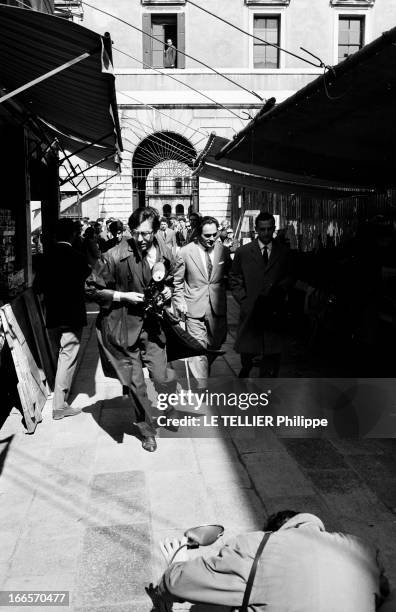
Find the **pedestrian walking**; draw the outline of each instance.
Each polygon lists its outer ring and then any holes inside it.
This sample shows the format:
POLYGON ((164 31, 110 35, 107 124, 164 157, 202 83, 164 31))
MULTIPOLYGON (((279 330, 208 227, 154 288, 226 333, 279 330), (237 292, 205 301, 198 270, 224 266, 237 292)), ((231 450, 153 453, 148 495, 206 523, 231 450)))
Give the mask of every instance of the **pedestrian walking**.
POLYGON ((36 286, 43 293, 46 317, 46 325, 49 330, 51 338, 59 352, 58 357, 52 408, 53 418, 57 420, 69 416, 73 416, 80 413, 82 409, 71 407, 67 402, 77 362, 83 328, 87 323, 85 303, 84 284, 87 277, 91 271, 84 256, 72 247, 75 225, 71 219, 60 219, 56 226, 56 245, 44 256, 44 260, 36 286))

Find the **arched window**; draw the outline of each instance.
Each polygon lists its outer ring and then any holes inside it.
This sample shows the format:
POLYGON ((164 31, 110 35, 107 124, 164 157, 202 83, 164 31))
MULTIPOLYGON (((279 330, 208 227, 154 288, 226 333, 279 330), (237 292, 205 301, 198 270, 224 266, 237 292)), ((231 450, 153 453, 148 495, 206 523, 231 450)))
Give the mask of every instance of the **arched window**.
POLYGON ((182 204, 177 204, 175 208, 176 215, 177 214, 183 215, 184 213, 184 205, 182 204))
POLYGON ((170 216, 172 211, 171 206, 172 205, 166 204, 163 207, 163 215, 167 217, 169 217, 170 216))

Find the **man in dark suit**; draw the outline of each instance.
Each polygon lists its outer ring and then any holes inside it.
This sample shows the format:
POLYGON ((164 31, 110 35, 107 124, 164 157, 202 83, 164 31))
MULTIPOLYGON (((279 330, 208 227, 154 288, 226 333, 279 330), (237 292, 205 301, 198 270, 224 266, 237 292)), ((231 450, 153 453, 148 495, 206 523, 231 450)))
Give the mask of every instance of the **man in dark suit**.
POLYGON ((176 48, 174 47, 172 39, 167 39, 166 44, 166 46, 164 50, 164 68, 175 68, 176 62, 176 57, 177 55, 176 48))
POLYGON ((188 238, 188 230, 186 226, 186 221, 184 217, 179 217, 178 222, 179 220, 179 228, 177 232, 176 233, 176 240, 177 246, 181 248, 183 245, 187 244, 188 238))
POLYGON ((87 324, 85 302, 84 283, 91 270, 83 254, 72 247, 72 243, 75 232, 75 223, 70 219, 59 219, 56 228, 56 237, 57 241, 53 248, 45 255, 42 269, 37 280, 38 290, 43 292, 46 314, 46 326, 55 345, 59 350, 53 400, 53 418, 57 420, 80 413, 82 409, 69 406, 67 400, 76 366, 83 327, 87 324))
MULTIPOLYGON (((159 228, 159 220, 157 211, 149 207, 136 209, 128 220, 132 238, 128 240, 124 240, 104 254, 104 264, 87 294, 100 304, 101 310, 97 323, 101 354, 108 362, 123 386, 127 388, 132 401, 136 419, 135 424, 139 430, 142 440, 142 447, 149 452, 156 451, 155 429, 149 413, 150 407, 143 370, 143 366, 147 367, 157 387, 168 393, 174 378, 174 372, 167 367, 167 358, 164 333, 159 318, 145 311, 144 292, 151 280, 151 270, 156 262, 162 262, 168 271, 172 268, 173 258, 169 248, 161 241, 156 239, 155 234, 159 228)), ((164 301, 170 300, 172 289, 167 285, 162 292, 164 301)))
POLYGON ((278 376, 282 346, 279 330, 274 329, 274 320, 286 295, 286 291, 291 281, 291 265, 290 252, 287 246, 279 243, 273 236, 275 229, 275 221, 274 216, 266 212, 261 212, 256 219, 255 226, 257 237, 254 241, 241 247, 236 251, 230 275, 230 287, 234 297, 240 306, 240 315, 235 350, 241 354, 241 362, 242 368, 239 376, 243 378, 248 376, 253 364, 254 357, 261 354, 260 376, 278 376))

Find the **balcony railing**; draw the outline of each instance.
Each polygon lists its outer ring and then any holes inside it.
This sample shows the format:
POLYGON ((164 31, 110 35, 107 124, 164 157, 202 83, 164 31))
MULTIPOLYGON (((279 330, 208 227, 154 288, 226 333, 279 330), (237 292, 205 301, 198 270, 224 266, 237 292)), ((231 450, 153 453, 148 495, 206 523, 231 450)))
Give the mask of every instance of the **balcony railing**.
POLYGON ((54 0, 54 12, 56 16, 64 18, 70 20, 74 21, 76 19, 83 20, 84 15, 83 10, 83 5, 81 0, 54 0))

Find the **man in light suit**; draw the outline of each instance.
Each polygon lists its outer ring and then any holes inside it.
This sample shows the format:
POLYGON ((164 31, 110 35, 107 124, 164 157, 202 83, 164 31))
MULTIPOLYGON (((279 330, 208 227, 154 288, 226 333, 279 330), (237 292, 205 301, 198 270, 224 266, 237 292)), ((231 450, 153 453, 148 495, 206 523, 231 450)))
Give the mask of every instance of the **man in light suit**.
MULTIPOLYGON (((186 330, 204 346, 216 350, 220 348, 225 339, 227 331, 226 322, 226 278, 230 264, 229 252, 218 239, 218 221, 212 217, 203 217, 199 227, 197 239, 181 248, 177 258, 174 276, 174 307, 181 313, 186 315, 186 330)), ((209 374, 209 365, 207 355, 189 358, 189 365, 193 375, 198 380, 198 386, 204 387, 209 374)))
POLYGON ((240 306, 240 315, 235 350, 241 354, 241 369, 239 377, 244 378, 248 377, 253 364, 254 357, 261 354, 260 377, 273 377, 278 375, 280 366, 282 346, 279 330, 275 328, 275 311, 279 311, 286 296, 286 291, 292 281, 291 259, 289 248, 272 237, 275 231, 275 220, 272 214, 261 212, 256 219, 255 226, 257 239, 237 249, 230 275, 230 287, 233 295, 240 306))
POLYGON ((160 220, 160 225, 159 229, 157 233, 157 238, 162 239, 164 243, 171 251, 173 255, 175 255, 177 243, 176 242, 176 233, 173 229, 169 227, 168 221, 164 216, 160 220))

